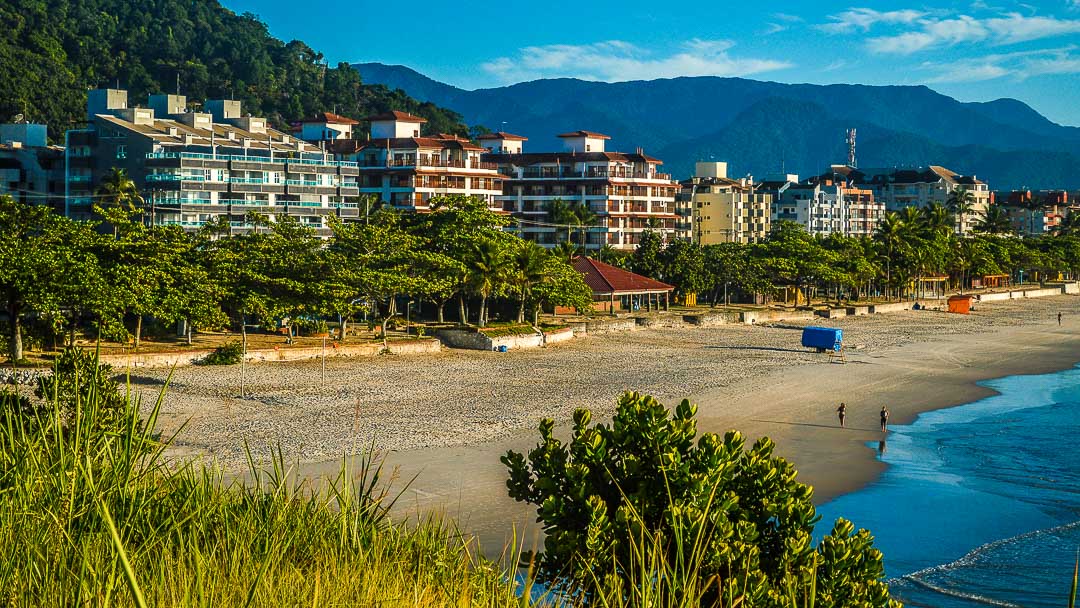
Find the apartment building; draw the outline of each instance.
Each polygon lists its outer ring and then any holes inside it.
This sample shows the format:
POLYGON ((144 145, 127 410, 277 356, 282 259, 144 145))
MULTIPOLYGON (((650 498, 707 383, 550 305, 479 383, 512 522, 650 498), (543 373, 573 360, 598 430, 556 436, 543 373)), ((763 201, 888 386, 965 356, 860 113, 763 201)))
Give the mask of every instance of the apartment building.
POLYGON ((64 147, 48 145, 46 125, 20 121, 15 123, 0 124, 0 195, 6 195, 28 204, 40 204, 49 205, 59 212, 63 212, 64 178, 64 147))
POLYGON ((117 168, 124 169, 143 195, 149 221, 155 224, 176 224, 193 231, 224 216, 235 233, 256 229, 247 216, 253 211, 274 221, 288 215, 325 237, 330 234, 327 217, 354 218, 358 217, 357 163, 336 161, 331 154, 307 142, 269 127, 265 119, 243 114, 239 100, 208 100, 202 112, 190 111, 184 95, 150 95, 147 107, 129 107, 127 91, 112 88, 89 91, 87 109, 88 128, 67 131, 66 186, 66 214, 77 219, 90 217, 97 187, 117 168))
POLYGON ((394 111, 365 118, 370 124, 369 139, 341 139, 331 142, 330 148, 338 157, 357 163, 360 172, 359 187, 362 195, 371 196, 398 209, 414 211, 428 211, 431 197, 455 194, 479 197, 487 202, 490 208, 502 210, 496 199, 502 192, 503 177, 492 163, 482 161, 481 156, 487 150, 469 141, 451 134, 421 135, 421 128, 426 119, 403 112, 394 111))
POLYGON ((1071 211, 1068 192, 1062 191, 1036 191, 1024 190, 997 194, 994 199, 1006 209, 1014 231, 1023 236, 1034 237, 1053 233, 1071 211))
POLYGON ((931 165, 927 167, 905 168, 854 168, 843 165, 833 165, 830 173, 844 178, 850 185, 871 191, 877 201, 883 202, 887 211, 896 212, 911 206, 923 208, 933 203, 946 205, 953 192, 959 189, 965 189, 973 194, 974 202, 972 211, 964 216, 962 225, 957 225, 960 234, 969 234, 980 214, 984 213, 994 200, 987 184, 973 176, 963 176, 940 166, 931 165))
POLYGON ((584 204, 595 216, 595 221, 582 229, 586 249, 599 249, 606 245, 619 249, 633 250, 646 230, 658 231, 667 239, 676 237, 675 198, 680 185, 658 169, 663 161, 644 154, 640 149, 634 153, 606 152, 607 135, 588 131, 575 131, 559 135, 565 150, 556 152, 526 152, 523 148, 524 137, 499 132, 480 139, 488 152, 482 159, 496 165, 504 178, 502 192, 497 199, 502 208, 517 217, 520 236, 551 248, 566 239, 567 226, 554 225, 548 213, 552 201, 560 199, 566 202, 584 204))
POLYGON ((695 176, 680 183, 681 188, 676 201, 677 212, 676 235, 702 245, 725 243, 749 243, 764 240, 771 229, 771 216, 772 194, 757 191, 752 178, 731 179, 727 177, 727 162, 697 162, 695 168, 695 176), (682 221, 686 217, 690 218, 689 229, 684 232, 682 221))
POLYGON ((885 212, 885 205, 875 198, 873 191, 850 183, 841 175, 829 173, 800 182, 797 176, 787 176, 779 180, 766 180, 759 189, 773 194, 772 222, 789 221, 801 225, 811 234, 826 236, 832 234, 854 237, 872 236, 885 212))

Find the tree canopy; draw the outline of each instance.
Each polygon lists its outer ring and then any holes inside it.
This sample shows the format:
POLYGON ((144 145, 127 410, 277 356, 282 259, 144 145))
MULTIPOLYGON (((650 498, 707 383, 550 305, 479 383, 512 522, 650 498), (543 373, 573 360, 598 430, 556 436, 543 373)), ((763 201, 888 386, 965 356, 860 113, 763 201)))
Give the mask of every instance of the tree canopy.
POLYGON ((392 109, 402 110, 428 118, 425 131, 470 134, 457 113, 408 97, 403 91, 362 84, 359 73, 348 64, 329 65, 322 54, 300 41, 283 42, 271 36, 265 24, 252 14, 237 15, 213 0, 14 0, 0 4, 0 63, 7 69, 0 71, 0 119, 22 113, 32 121, 48 123, 54 141, 85 116, 86 89, 108 86, 126 88, 135 101, 153 93, 181 91, 192 100, 227 98, 242 100, 246 112, 264 116, 279 126, 319 111, 332 111, 355 118, 392 109))

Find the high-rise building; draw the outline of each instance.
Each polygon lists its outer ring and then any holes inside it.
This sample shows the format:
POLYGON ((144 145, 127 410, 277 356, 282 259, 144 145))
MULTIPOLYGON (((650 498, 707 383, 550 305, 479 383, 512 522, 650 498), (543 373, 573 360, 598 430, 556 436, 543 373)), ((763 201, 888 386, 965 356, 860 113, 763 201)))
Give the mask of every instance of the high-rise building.
POLYGON ((502 193, 502 178, 494 164, 482 161, 481 156, 485 149, 463 138, 450 134, 421 135, 421 128, 426 119, 403 112, 394 111, 365 118, 371 125, 369 139, 341 139, 331 142, 330 148, 341 158, 355 162, 360 169, 359 192, 403 210, 426 211, 433 196, 456 194, 479 197, 487 202, 493 209, 500 208, 495 198, 502 193))
POLYGON ((772 194, 759 191, 752 177, 733 179, 727 178, 727 164, 722 162, 697 162, 695 176, 682 182, 676 205, 679 218, 689 217, 690 224, 686 233, 680 235, 702 245, 725 243, 749 243, 764 240, 771 228, 771 214, 772 194), (681 212, 689 207, 689 213, 681 212))
POLYGON ((497 133, 482 137, 481 141, 489 153, 483 156, 485 161, 496 164, 504 179, 502 192, 497 198, 503 209, 517 217, 520 236, 551 248, 568 239, 594 250, 607 246, 619 249, 634 249, 646 229, 658 232, 666 238, 674 238, 676 234, 675 200, 678 184, 658 169, 663 161, 646 155, 640 149, 633 153, 606 152, 608 136, 590 131, 575 131, 557 136, 564 142, 564 150, 555 152, 527 152, 522 148, 525 138, 505 133, 497 133), (552 204, 557 200, 587 211, 589 216, 586 222, 570 221, 552 216, 552 204))
POLYGON ((783 221, 793 222, 805 228, 809 233, 823 236, 833 234, 855 237, 872 236, 885 212, 885 205, 876 199, 873 191, 850 182, 841 174, 826 174, 800 181, 797 176, 787 176, 779 180, 768 180, 762 184, 761 190, 772 193, 772 220, 774 224, 783 221))
POLYGON ((98 188, 116 168, 125 170, 145 201, 146 216, 153 224, 175 224, 193 230, 226 217, 231 231, 242 232, 256 228, 247 216, 253 211, 273 221, 289 215, 323 236, 330 235, 327 217, 357 218, 357 164, 334 160, 333 155, 309 143, 268 126, 266 119, 242 114, 239 100, 208 100, 202 112, 190 111, 184 95, 151 95, 146 108, 128 106, 127 91, 115 89, 89 91, 87 128, 67 132, 66 183, 66 214, 77 219, 90 217, 98 188))

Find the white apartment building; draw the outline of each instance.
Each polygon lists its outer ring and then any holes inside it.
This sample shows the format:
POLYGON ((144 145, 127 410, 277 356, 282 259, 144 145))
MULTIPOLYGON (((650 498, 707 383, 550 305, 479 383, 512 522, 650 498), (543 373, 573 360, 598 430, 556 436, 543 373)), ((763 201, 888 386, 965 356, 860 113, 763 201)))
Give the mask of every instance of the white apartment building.
POLYGON ((65 214, 78 220, 90 217, 97 187, 116 168, 125 169, 144 199, 150 223, 173 224, 194 230, 225 217, 231 233, 255 230, 248 217, 252 211, 273 220, 289 215, 323 236, 330 235, 327 216, 357 217, 356 163, 338 161, 317 147, 268 126, 265 119, 242 114, 239 100, 209 100, 205 104, 206 113, 191 112, 183 95, 151 95, 146 108, 128 107, 127 90, 103 89, 88 92, 88 128, 67 132, 65 214))

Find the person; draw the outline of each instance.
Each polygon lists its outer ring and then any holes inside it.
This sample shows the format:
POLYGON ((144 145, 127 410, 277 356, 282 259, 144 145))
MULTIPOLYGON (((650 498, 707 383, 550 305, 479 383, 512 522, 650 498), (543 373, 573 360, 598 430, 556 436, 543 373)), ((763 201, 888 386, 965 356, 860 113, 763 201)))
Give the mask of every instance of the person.
POLYGON ((837 410, 839 421, 840 427, 843 428, 845 427, 846 411, 846 404, 842 402, 839 406, 837 410))
POLYGON ((883 406, 880 413, 881 431, 886 433, 887 429, 887 425, 889 416, 889 412, 886 406, 883 406))
POLYGON ((1061 326, 1062 322, 1062 314, 1060 311, 1057 315, 1057 317, 1058 325, 1061 326))

